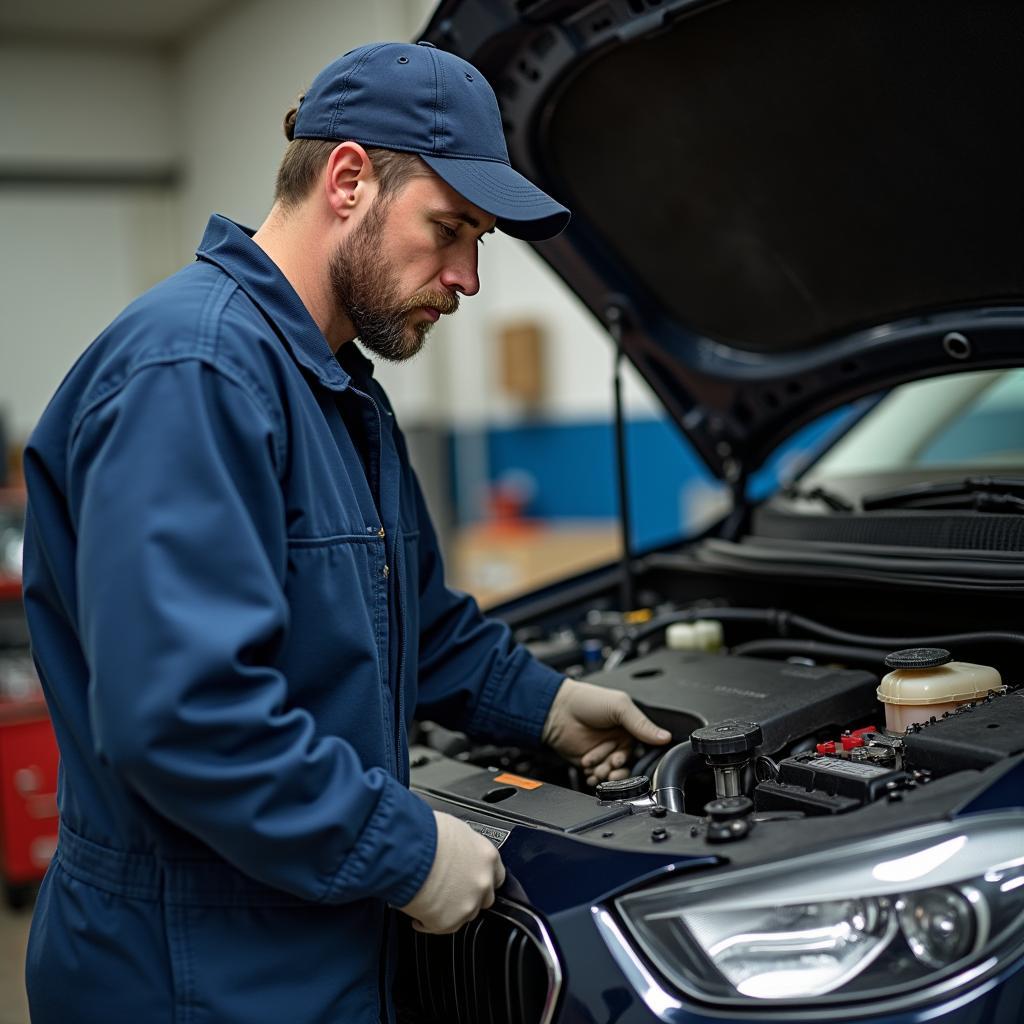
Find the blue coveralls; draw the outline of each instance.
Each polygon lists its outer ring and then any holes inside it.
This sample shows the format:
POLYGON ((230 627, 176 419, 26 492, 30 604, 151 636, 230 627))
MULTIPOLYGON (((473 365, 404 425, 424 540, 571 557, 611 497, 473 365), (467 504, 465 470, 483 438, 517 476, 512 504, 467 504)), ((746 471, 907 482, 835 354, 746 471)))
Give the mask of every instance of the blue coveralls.
POLYGON ((472 598, 446 589, 437 542, 395 418, 367 360, 349 343, 337 359, 289 283, 243 228, 217 215, 209 223, 196 261, 133 302, 87 350, 63 382, 29 441, 25 462, 29 501, 24 567, 26 608, 33 648, 61 751, 59 847, 39 896, 29 944, 26 981, 34 1024, 313 1024, 387 1021, 391 907, 408 903, 430 871, 437 837, 431 812, 408 788, 407 729, 415 713, 490 739, 535 743, 561 678, 516 646, 506 626, 483 618, 472 598))

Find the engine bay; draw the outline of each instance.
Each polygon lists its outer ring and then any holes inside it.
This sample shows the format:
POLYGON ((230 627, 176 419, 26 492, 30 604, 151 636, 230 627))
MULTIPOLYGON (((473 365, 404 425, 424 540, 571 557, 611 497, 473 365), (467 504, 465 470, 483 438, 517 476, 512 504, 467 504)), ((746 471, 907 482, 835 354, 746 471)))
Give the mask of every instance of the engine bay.
POLYGON ((822 836, 868 832, 896 814, 922 821, 947 816, 983 789, 986 781, 1013 767, 1024 748, 1024 693, 1017 676, 1024 635, 993 629, 908 632, 900 637, 840 627, 792 611, 703 601, 686 604, 668 602, 629 613, 577 604, 575 620, 566 621, 567 610, 513 621, 518 637, 537 657, 574 678, 627 692, 652 720, 673 734, 667 748, 635 748, 629 778, 588 787, 582 771, 543 751, 482 745, 429 723, 421 724, 412 755, 412 784, 428 798, 457 806, 463 817, 499 846, 517 822, 627 849, 703 849, 734 861, 776 856, 800 834, 822 836), (962 652, 974 658, 992 653, 991 663, 955 660, 962 652))

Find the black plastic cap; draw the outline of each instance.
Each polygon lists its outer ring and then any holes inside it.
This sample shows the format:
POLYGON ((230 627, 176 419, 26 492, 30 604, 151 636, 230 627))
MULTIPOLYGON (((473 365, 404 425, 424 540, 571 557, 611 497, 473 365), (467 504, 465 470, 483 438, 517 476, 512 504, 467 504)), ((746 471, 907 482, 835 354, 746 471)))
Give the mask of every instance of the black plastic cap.
POLYGON ((941 666, 953 660, 951 652, 941 648, 910 648, 891 653, 885 657, 884 662, 885 666, 890 669, 927 669, 941 666))
POLYGON ((650 789, 650 778, 645 775, 638 775, 626 779, 601 782, 596 788, 597 798, 603 801, 610 801, 638 799, 646 795, 650 789))
POLYGON ((704 806, 705 813, 712 821, 723 822, 745 817, 753 812, 754 804, 750 797, 742 796, 719 798, 711 801, 704 806))
POLYGON ((690 736, 690 741, 693 751, 700 754, 713 756, 751 753, 763 740, 761 727, 757 723, 735 720, 726 720, 693 731, 690 736))
POLYGON ((710 821, 706 831, 706 841, 710 844, 724 843, 743 839, 750 834, 752 826, 750 818, 740 818, 726 822, 710 821))

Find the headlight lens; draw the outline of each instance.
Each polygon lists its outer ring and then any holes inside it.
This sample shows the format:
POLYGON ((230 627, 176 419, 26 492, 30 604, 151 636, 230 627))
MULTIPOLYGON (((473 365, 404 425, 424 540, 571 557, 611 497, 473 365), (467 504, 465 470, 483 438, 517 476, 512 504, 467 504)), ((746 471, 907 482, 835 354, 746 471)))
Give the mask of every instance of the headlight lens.
POLYGON ((909 947, 920 962, 934 968, 942 968, 956 962, 973 948, 978 927, 978 915, 971 903, 981 907, 983 897, 974 888, 961 891, 952 888, 928 889, 902 898, 897 905, 900 925, 909 947))
POLYGON ((890 941, 898 925, 888 903, 876 900, 850 900, 757 909, 754 913, 739 911, 683 913, 682 920, 715 966, 740 994, 756 998, 776 998, 823 994, 834 990, 865 967, 890 941))
POLYGON ((996 957, 1024 943, 1024 816, 1006 813, 963 820, 954 826, 936 826, 762 868, 724 873, 712 878, 674 883, 618 899, 617 906, 642 950, 679 989, 698 996, 731 1003, 808 1000, 837 1002, 894 995, 940 983, 957 989, 994 967, 996 957))

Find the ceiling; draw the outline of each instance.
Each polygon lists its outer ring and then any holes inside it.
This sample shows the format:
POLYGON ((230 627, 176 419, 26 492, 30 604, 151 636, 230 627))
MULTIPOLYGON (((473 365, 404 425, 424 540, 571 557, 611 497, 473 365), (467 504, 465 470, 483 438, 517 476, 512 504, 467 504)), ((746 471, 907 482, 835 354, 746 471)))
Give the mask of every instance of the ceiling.
POLYGON ((19 40, 92 42, 119 45, 135 43, 150 46, 163 46, 177 42, 205 24, 237 0, 96 0, 85 3, 80 0, 4 0, 0 5, 0 42, 19 40))

